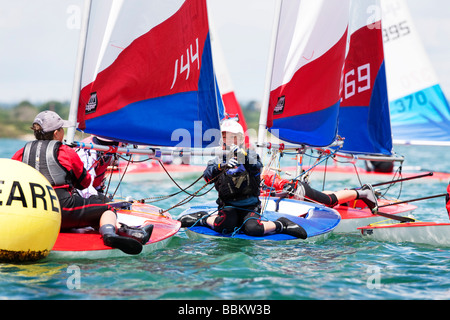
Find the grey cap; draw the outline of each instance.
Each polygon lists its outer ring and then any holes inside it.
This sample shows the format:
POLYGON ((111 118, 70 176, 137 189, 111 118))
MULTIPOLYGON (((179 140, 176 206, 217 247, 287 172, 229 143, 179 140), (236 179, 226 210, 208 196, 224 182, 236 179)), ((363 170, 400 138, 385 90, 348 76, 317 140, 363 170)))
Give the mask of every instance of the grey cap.
POLYGON ((39 124, 44 132, 51 132, 58 129, 63 128, 61 127, 67 128, 72 126, 72 124, 68 121, 62 119, 56 112, 50 111, 44 111, 40 113, 35 117, 33 124, 39 124))

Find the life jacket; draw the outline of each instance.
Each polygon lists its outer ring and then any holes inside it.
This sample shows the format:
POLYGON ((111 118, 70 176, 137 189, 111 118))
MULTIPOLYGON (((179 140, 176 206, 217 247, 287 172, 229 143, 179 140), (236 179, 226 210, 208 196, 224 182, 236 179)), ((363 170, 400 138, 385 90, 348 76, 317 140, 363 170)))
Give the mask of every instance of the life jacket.
POLYGON ((37 170, 49 181, 52 186, 67 186, 72 187, 72 182, 68 171, 60 162, 57 157, 59 148, 63 144, 57 140, 36 140, 26 144, 23 151, 23 159, 21 161, 31 166, 37 170))
POLYGON ((281 178, 279 175, 275 175, 274 173, 270 172, 263 175, 264 186, 270 189, 274 189, 271 191, 280 192, 281 192, 286 184, 293 182, 286 179, 281 178))
POLYGON ((240 164, 237 168, 227 169, 224 173, 219 176, 215 184, 216 189, 218 192, 219 199, 226 203, 226 202, 243 200, 252 197, 259 197, 260 193, 260 179, 257 177, 249 174, 249 172, 245 169, 244 165, 240 164))

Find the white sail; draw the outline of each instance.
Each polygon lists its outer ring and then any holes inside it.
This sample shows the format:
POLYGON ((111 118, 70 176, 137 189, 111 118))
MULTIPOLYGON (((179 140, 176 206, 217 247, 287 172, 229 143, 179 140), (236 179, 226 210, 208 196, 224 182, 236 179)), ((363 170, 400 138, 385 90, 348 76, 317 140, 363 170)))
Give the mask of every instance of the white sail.
POLYGON ((450 108, 447 100, 443 93, 437 76, 420 39, 418 31, 413 21, 405 0, 382 0, 384 49, 386 58, 387 79, 394 143, 429 144, 450 145, 450 108))

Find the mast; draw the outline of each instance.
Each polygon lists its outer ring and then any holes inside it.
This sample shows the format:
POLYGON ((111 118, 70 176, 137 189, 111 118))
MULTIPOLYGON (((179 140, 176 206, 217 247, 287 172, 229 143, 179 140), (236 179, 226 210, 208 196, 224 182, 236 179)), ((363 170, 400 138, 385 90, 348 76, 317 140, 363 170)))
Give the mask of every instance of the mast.
POLYGON ((276 0, 275 5, 275 15, 273 24, 273 28, 271 40, 271 44, 269 53, 268 64, 266 74, 266 80, 265 84, 264 95, 261 108, 259 124, 258 130, 258 134, 257 147, 258 153, 262 158, 262 148, 260 145, 264 143, 266 139, 266 132, 267 120, 271 88, 271 84, 273 71, 273 67, 275 58, 275 52, 278 33, 280 18, 282 3, 283 0, 276 0))
POLYGON ((85 50, 87 41, 87 37, 89 21, 90 17, 91 7, 92 0, 84 0, 84 9, 79 41, 76 66, 71 100, 69 117, 68 119, 72 124, 74 126, 69 127, 67 132, 67 136, 66 143, 69 144, 73 143, 76 129, 77 125, 77 118, 79 99, 81 88, 81 82, 82 72, 85 55, 85 50))

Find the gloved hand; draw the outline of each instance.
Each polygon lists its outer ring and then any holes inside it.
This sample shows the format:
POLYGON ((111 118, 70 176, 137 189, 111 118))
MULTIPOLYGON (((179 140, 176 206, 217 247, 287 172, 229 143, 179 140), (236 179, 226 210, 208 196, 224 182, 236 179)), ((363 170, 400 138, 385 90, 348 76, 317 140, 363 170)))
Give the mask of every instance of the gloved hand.
POLYGON ((233 157, 233 156, 237 157, 242 156, 247 156, 247 153, 245 149, 240 147, 236 145, 232 145, 228 154, 228 156, 233 157))
POLYGON ((227 167, 229 168, 233 168, 238 166, 238 164, 239 164, 237 159, 233 157, 234 158, 230 158, 226 164, 227 167))
POLYGON ((240 163, 245 163, 245 161, 247 154, 246 150, 236 145, 232 145, 230 148, 230 150, 227 156, 227 159, 235 158, 239 160, 237 161, 240 163))
POLYGON ((237 159, 233 157, 229 159, 228 160, 228 161, 224 163, 220 164, 218 164, 218 169, 221 170, 237 167, 238 165, 239 164, 237 159))

